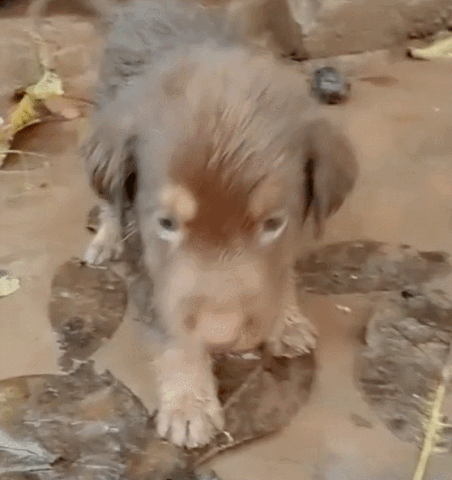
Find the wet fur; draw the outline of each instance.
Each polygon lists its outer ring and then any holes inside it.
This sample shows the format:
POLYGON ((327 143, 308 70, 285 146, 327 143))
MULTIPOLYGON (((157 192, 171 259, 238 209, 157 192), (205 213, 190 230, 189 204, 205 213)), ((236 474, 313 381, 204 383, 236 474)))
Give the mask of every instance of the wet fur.
MULTIPOLYGON (((225 286, 231 275, 245 286, 237 298, 248 301, 249 319, 255 320, 234 348, 245 350, 264 341, 274 355, 292 356, 291 344, 283 341, 295 327, 302 338, 296 354, 315 348, 316 331, 299 311, 292 269, 298 251, 297 240, 306 218, 313 212, 317 236, 321 236, 326 218, 338 210, 353 188, 358 172, 351 145, 337 128, 317 117, 315 108, 304 94, 305 81, 296 70, 277 61, 272 53, 258 47, 232 28, 224 18, 196 6, 167 1, 139 0, 119 19, 109 38, 102 66, 97 109, 92 119, 90 135, 83 149, 91 185, 104 202, 104 221, 117 224, 126 205, 133 204, 143 245, 143 260, 146 271, 155 283, 154 299, 158 325, 167 341, 160 340, 153 346, 159 384, 158 432, 177 444, 195 447, 208 442, 215 430, 222 428, 223 418, 210 365, 210 357, 192 335, 196 325, 187 327, 182 320, 196 315, 201 311, 196 302, 183 306, 183 298, 210 302, 236 300, 225 286), (158 192, 167 185, 180 185, 192 195, 198 208, 196 215, 186 223, 187 239, 183 248, 171 251, 153 237, 151 213, 159 204, 158 192), (251 237, 266 209, 278 206, 279 201, 289 213, 290 223, 279 247, 264 254, 243 240, 251 237), (197 271, 192 288, 187 279, 197 271), (206 266, 216 265, 212 273, 206 266)), ((107 227, 103 230, 104 240, 86 254, 92 258, 107 258, 119 230, 107 227)))

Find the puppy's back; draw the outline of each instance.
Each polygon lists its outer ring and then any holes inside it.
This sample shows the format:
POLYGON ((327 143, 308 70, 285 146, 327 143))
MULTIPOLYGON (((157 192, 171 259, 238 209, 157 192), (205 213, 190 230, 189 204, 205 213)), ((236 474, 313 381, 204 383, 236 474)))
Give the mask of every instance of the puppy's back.
POLYGON ((113 18, 110 34, 108 35, 99 73, 99 86, 96 99, 99 107, 115 98, 121 88, 126 86, 131 78, 145 74, 163 59, 176 55, 184 55, 190 47, 210 43, 226 47, 236 44, 241 40, 221 12, 214 12, 195 3, 176 0, 137 0, 131 4, 121 8, 113 18))

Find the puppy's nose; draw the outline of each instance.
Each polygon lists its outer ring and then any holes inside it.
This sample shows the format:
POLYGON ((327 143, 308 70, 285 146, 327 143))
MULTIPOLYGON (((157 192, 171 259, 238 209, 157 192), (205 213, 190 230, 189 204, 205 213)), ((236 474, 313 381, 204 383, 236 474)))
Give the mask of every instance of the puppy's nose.
POLYGON ((203 339, 206 344, 213 346, 232 347, 239 339, 244 317, 239 310, 230 310, 228 311, 215 312, 207 311, 200 313, 197 323, 197 334, 203 339))

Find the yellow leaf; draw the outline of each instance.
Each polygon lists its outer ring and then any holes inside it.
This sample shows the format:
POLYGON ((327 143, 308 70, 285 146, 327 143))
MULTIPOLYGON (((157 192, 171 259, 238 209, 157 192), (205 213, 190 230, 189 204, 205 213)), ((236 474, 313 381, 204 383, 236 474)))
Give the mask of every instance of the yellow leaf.
POLYGON ((17 132, 22 129, 28 124, 35 119, 37 115, 34 106, 34 99, 29 95, 25 95, 22 99, 17 107, 12 114, 10 123, 12 128, 13 135, 17 132))
POLYGON ((439 40, 434 42, 430 45, 424 48, 409 48, 410 55, 414 58, 421 59, 448 58, 452 58, 452 36, 447 38, 439 40))
POLYGON ((34 123, 39 122, 37 108, 40 103, 50 98, 63 95, 64 91, 62 85, 62 81, 58 75, 52 71, 46 70, 40 81, 36 84, 27 88, 24 96, 11 114, 9 124, 4 127, 0 130, 0 146, 1 150, 0 157, 0 167, 2 166, 12 139, 17 132, 34 123))
POLYGON ((64 94, 63 86, 62 85, 62 81, 56 73, 50 71, 46 71, 44 75, 41 79, 36 85, 32 86, 27 89, 27 93, 40 100, 44 100, 49 98, 53 96, 60 96, 64 94))

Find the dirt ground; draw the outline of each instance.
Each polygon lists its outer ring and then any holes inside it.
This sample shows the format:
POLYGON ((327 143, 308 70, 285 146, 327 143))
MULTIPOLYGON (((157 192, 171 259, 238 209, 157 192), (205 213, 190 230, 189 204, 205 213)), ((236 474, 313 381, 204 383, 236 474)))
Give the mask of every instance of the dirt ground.
MULTIPOLYGON (((330 223, 324 243, 367 238, 394 243, 409 244, 418 249, 452 251, 452 62, 418 62, 395 55, 381 53, 337 62, 352 81, 352 96, 347 104, 322 108, 325 115, 340 120, 357 150, 361 167, 361 176, 354 195, 330 223)), ((46 159, 29 159, 0 172, 0 267, 21 278, 21 289, 0 301, 0 379, 24 375, 59 373, 59 352, 48 317, 48 304, 51 281, 56 268, 71 257, 81 255, 90 237, 85 228, 85 216, 95 200, 87 185, 82 164, 76 153, 80 119, 50 123, 25 135, 19 147, 47 154, 46 159), (24 171, 24 165, 33 165, 32 169, 24 171)), ((223 480, 356 480, 411 479, 417 457, 417 448, 396 438, 380 421, 358 392, 353 377, 355 352, 359 342, 357 334, 372 310, 372 301, 357 295, 342 296, 339 302, 350 309, 337 309, 338 298, 303 294, 303 304, 306 312, 319 328, 320 343, 317 355, 318 371, 311 399, 287 428, 275 436, 223 454, 212 461, 212 466, 223 480)), ((152 385, 149 381, 147 360, 139 348, 131 323, 125 321, 111 343, 101 348, 95 357, 98 368, 108 368, 138 395, 152 397, 152 385)), ((428 480, 452 480, 452 459, 448 456, 435 456, 430 466, 428 480)), ((441 281, 438 285, 452 296, 452 282, 441 281)), ((315 245, 306 233, 306 249, 315 245)))

